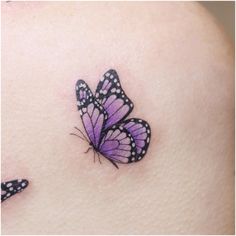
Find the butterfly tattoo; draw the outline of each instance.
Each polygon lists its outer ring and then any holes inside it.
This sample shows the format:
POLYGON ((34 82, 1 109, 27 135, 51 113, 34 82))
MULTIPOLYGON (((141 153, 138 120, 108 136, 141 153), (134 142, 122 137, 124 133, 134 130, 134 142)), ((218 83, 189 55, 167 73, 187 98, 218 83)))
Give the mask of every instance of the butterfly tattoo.
POLYGON ((134 118, 126 119, 128 115, 132 112, 134 106, 132 102, 125 93, 121 86, 120 80, 116 71, 111 69, 105 73, 103 77, 98 84, 94 95, 84 80, 78 80, 76 84, 76 91, 77 105, 86 134, 86 136, 79 128, 75 127, 83 136, 71 133, 88 142, 90 146, 86 153, 92 148, 94 152, 94 162, 95 160, 95 154, 97 154, 100 162, 100 154, 112 163, 117 169, 118 167, 117 163, 123 164, 127 164, 139 161, 145 156, 149 146, 151 135, 151 129, 148 123, 142 119, 134 118))

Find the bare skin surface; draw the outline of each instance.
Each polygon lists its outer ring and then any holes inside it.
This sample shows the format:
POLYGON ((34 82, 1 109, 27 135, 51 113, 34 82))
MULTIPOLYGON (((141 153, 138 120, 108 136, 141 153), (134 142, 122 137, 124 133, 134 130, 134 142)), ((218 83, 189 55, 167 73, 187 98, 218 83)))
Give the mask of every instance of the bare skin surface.
POLYGON ((154 2, 150 3, 126 2, 115 3, 43 2, 10 2, 2 4, 2 136, 2 180, 22 177, 30 179, 30 186, 24 192, 4 202, 2 206, 2 234, 9 234, 226 234, 233 234, 234 230, 234 122, 234 83, 232 46, 213 18, 196 3, 168 3, 154 2), (70 135, 75 125, 83 129, 76 104, 74 87, 77 79, 84 79, 94 91, 101 76, 110 68, 116 69, 120 77, 123 87, 135 106, 131 116, 148 120, 152 129, 152 140, 147 154, 141 162, 134 164, 122 165, 118 171, 103 157, 101 166, 98 161, 94 164, 92 152, 84 154, 88 147, 86 143, 70 135))

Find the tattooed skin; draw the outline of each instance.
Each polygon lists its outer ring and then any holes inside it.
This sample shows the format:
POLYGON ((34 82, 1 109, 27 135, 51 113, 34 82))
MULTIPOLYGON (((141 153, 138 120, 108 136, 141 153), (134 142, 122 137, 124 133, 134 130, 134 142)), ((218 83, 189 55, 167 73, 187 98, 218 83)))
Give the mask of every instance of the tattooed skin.
POLYGON ((139 161, 145 156, 150 142, 151 134, 151 129, 148 123, 141 119, 136 118, 126 119, 128 115, 132 112, 134 106, 132 102, 128 97, 122 88, 117 72, 111 69, 104 74, 103 78, 99 82, 94 96, 92 92, 84 80, 78 80, 76 84, 76 90, 77 106, 81 116, 82 122, 86 132, 87 136, 82 133, 82 131, 75 127, 84 137, 74 134, 73 134, 87 141, 91 147, 87 150, 93 149, 95 159, 95 152, 98 156, 101 154, 111 162, 114 166, 118 168, 117 163, 126 164, 139 161))
POLYGON ((16 194, 24 190, 28 185, 28 181, 25 179, 17 179, 15 180, 8 181, 6 182, 2 182, 1 185, 1 202, 2 202, 7 199, 16 194))

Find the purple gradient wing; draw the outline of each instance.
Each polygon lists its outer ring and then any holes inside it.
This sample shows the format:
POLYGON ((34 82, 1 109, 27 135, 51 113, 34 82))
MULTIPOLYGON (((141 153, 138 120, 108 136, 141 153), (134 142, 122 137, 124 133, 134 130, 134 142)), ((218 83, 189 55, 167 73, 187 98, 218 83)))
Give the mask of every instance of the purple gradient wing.
POLYGON ((120 125, 115 125, 110 128, 106 130, 102 139, 101 143, 99 147, 99 152, 104 156, 112 161, 125 164, 136 161, 136 145, 134 140, 130 133, 124 128, 120 125))
POLYGON ((103 77, 98 84, 96 91, 95 96, 98 100, 100 104, 102 104, 108 115, 108 118, 105 124, 105 129, 106 129, 119 122, 123 120, 129 115, 133 108, 133 104, 132 102, 127 96, 121 86, 120 81, 118 75, 116 71, 112 69, 105 73, 103 77))
POLYGON ((137 154, 136 161, 138 161, 142 159, 146 153, 149 146, 151 135, 151 130, 149 124, 145 121, 141 119, 133 118, 132 119, 128 119, 124 121, 121 125, 127 130, 129 131, 135 142, 136 146, 136 152, 137 154))
POLYGON ((83 124, 88 137, 95 147, 98 147, 100 142, 101 137, 101 133, 104 128, 104 125, 107 118, 107 114, 103 107, 97 102, 87 84, 82 80, 78 80, 76 84, 76 88, 77 106, 80 113, 83 124))

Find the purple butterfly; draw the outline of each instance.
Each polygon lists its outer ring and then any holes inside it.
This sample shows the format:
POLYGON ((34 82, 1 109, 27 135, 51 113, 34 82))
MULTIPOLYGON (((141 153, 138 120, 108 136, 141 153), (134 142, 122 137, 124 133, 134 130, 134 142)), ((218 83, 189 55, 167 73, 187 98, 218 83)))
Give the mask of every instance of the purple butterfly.
POLYGON ((149 124, 144 120, 133 118, 125 120, 128 115, 130 114, 133 109, 133 103, 127 96, 121 86, 117 72, 114 70, 108 70, 99 82, 94 96, 87 84, 82 80, 78 80, 76 84, 76 90, 77 104, 87 136, 84 135, 82 131, 75 127, 84 137, 71 133, 87 141, 91 147, 87 151, 87 152, 92 148, 94 152, 94 161, 96 152, 101 163, 99 154, 103 155, 106 158, 118 169, 117 163, 127 164, 129 163, 136 162, 142 159, 146 153, 149 145, 151 134, 151 130, 149 124))

